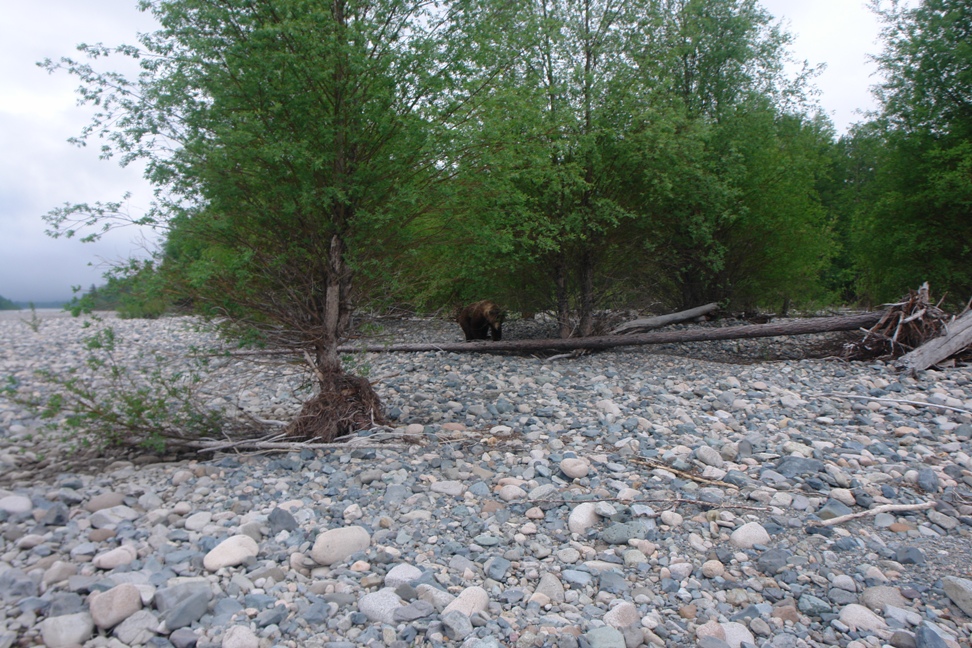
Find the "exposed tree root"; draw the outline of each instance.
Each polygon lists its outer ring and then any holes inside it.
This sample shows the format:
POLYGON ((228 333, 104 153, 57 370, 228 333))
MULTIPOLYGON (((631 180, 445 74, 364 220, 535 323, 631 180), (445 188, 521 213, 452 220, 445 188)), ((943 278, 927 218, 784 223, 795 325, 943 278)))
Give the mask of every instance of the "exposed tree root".
POLYGON ((286 435, 292 439, 307 440, 313 439, 327 444, 338 438, 359 430, 387 424, 379 398, 367 379, 344 373, 338 373, 328 376, 322 376, 320 391, 317 395, 305 403, 297 417, 286 427, 286 435))

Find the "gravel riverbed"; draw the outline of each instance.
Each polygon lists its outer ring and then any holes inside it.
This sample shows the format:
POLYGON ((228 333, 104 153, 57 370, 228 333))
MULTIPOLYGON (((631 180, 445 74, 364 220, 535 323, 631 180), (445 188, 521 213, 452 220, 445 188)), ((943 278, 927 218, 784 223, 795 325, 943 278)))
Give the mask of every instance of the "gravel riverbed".
MULTIPOLYGON (((962 367, 905 376, 886 363, 807 358, 840 343, 838 336, 817 336, 630 348, 572 358, 452 353, 356 354, 347 360, 372 379, 390 417, 412 443, 359 435, 357 445, 266 454, 232 453, 175 458, 138 454, 110 460, 83 453, 15 402, 0 395, 0 646, 225 648, 407 646, 635 648, 639 646, 920 648, 970 646, 972 607, 972 369, 962 367), (861 515, 826 527, 823 521, 850 514, 861 515)), ((34 372, 78 370, 82 380, 98 381, 85 366, 84 337, 105 324, 117 331, 121 362, 147 351, 178 359, 191 349, 218 346, 216 338, 188 317, 145 321, 107 319, 87 327, 81 319, 23 315, 0 318, 0 379, 27 394, 44 395, 49 389, 34 372)), ((285 421, 311 392, 304 366, 273 357, 215 358, 199 393, 211 406, 285 421)), ((373 334, 389 341, 455 341, 461 336, 457 325, 439 320, 388 320, 373 334)), ((546 335, 538 322, 509 322, 504 338, 546 335)))

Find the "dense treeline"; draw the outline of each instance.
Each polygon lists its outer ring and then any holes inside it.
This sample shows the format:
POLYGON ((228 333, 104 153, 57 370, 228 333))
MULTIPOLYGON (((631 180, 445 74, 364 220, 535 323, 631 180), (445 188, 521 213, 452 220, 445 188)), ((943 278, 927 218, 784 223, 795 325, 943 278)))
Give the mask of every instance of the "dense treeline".
MULTIPOLYGON (((579 0, 525 0, 501 7, 458 2, 435 16, 439 28, 455 37, 446 56, 432 52, 432 35, 401 31, 402 48, 388 47, 385 68, 368 71, 395 93, 408 86, 412 107, 406 125, 375 111, 396 101, 373 96, 365 101, 370 112, 355 115, 348 146, 368 149, 387 131, 412 148, 393 165, 385 159, 359 178, 371 199, 353 208, 370 229, 362 246, 346 251, 348 303, 394 302, 434 311, 488 295, 520 311, 552 310, 558 313, 564 333, 591 333, 595 308, 614 306, 688 307, 715 300, 736 308, 784 311, 791 304, 889 300, 925 279, 960 302, 972 288, 970 256, 972 144, 970 140, 970 10, 961 3, 929 0, 914 9, 882 8, 885 49, 878 59, 888 81, 877 88, 883 110, 839 140, 813 103, 812 74, 784 75, 789 38, 755 0, 672 0, 626 3, 579 0), (403 66, 429 68, 411 79, 403 66)), ((243 194, 228 168, 192 179, 192 208, 165 202, 150 219, 172 226, 158 264, 133 268, 121 297, 132 314, 159 312, 166 289, 184 303, 227 311, 229 306, 200 290, 218 264, 236 266, 231 245, 214 245, 213 222, 200 214, 237 209, 240 202, 271 203, 280 187, 271 174, 243 194)), ((237 78, 238 90, 265 96, 253 110, 284 112, 291 132, 313 117, 294 86, 281 86, 269 97, 266 65, 247 60, 250 87, 237 78)), ((221 9, 220 22, 254 30, 290 28, 274 11, 290 4, 269 1, 221 9)), ((298 164, 299 152, 285 151, 290 134, 276 133, 277 143, 256 166, 298 164)), ((140 132, 118 148, 129 155, 150 154, 143 138, 160 136, 158 125, 142 124, 140 132)), ((326 202, 342 191, 333 179, 320 178, 320 187, 299 199, 326 202)), ((111 215, 111 208, 81 206, 52 213, 54 219, 111 215)), ((257 242, 280 223, 258 219, 247 224, 257 242)), ((162 184, 174 181, 171 156, 152 171, 162 184)), ((165 25, 181 2, 159 2, 153 9, 165 25)), ((319 51, 317 74, 334 85, 332 63, 319 51)), ((311 256, 328 258, 331 242, 324 236, 311 256)), ((301 270, 293 267, 282 280, 295 290, 301 270)), ((218 288, 226 296, 245 292, 239 282, 218 288)), ((107 80, 77 65, 92 85, 107 80)), ((242 42, 253 54, 268 43, 242 42)), ((158 76, 166 60, 159 57, 150 71, 158 76)), ((293 47, 270 60, 295 56, 293 47)), ((346 2, 347 16, 362 9, 346 2)), ((279 261, 282 247, 265 255, 279 261)), ((223 128, 239 127, 228 117, 223 128)))
MULTIPOLYGON (((972 288, 969 259, 972 187, 970 10, 955 0, 926 0, 916 9, 876 4, 885 21, 881 112, 840 140, 813 102, 812 69, 788 75, 788 38, 756 0, 450 0, 441 4, 414 0, 145 0, 162 27, 132 48, 81 47, 94 61, 45 62, 49 70, 64 69, 81 79, 81 97, 100 110, 80 139, 102 137, 104 155, 145 160, 158 202, 139 222, 166 228, 164 247, 151 263, 133 263, 125 290, 158 311, 160 296, 270 338, 313 351, 324 393, 342 371, 336 350, 355 305, 403 304, 434 311, 488 296, 518 311, 550 310, 558 315, 562 335, 592 333, 598 308, 623 306, 676 308, 718 301, 735 308, 776 310, 835 301, 889 299, 927 279, 960 301, 972 288), (94 67, 109 53, 134 56, 143 70, 135 80, 94 67)), ((64 206, 46 216, 55 233, 70 235, 86 226, 108 227, 122 218, 117 203, 64 206)))
POLYGON ((101 311, 116 311, 120 318, 158 318, 176 306, 170 287, 151 261, 132 260, 123 266, 114 268, 105 275, 107 282, 101 286, 91 285, 85 292, 80 292, 80 287, 76 288, 77 295, 64 307, 77 315, 82 312, 101 311))
POLYGON ((579 333, 589 334, 595 307, 616 304, 688 306, 726 299, 743 306, 776 305, 794 296, 806 301, 822 296, 818 279, 831 250, 828 221, 815 195, 815 181, 827 170, 823 153, 832 133, 808 113, 806 78, 788 80, 782 73, 787 41, 755 1, 711 0, 705 2, 601 3, 538 0, 522 7, 530 39, 521 42, 524 52, 484 106, 483 121, 463 133, 475 155, 456 161, 445 213, 432 213, 418 222, 425 231, 440 234, 429 246, 417 246, 414 264, 428 304, 459 302, 489 293, 524 310, 556 309, 566 336, 571 310, 579 311, 579 333))
POLYGON ((910 10, 896 2, 882 10, 884 50, 877 59, 885 79, 877 89, 882 111, 875 118, 856 127, 837 147, 842 186, 833 208, 842 225, 849 262, 859 295, 877 301, 893 299, 908 287, 927 279, 939 290, 949 290, 952 303, 963 303, 972 295, 972 38, 972 5, 954 0, 926 0, 910 10))

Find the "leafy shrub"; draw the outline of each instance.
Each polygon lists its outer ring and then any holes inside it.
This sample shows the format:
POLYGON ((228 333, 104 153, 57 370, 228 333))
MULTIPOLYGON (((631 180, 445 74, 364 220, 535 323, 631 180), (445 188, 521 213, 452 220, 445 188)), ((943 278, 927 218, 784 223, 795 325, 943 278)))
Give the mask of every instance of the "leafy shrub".
POLYGON ((189 369, 175 367, 171 360, 157 353, 137 353, 134 362, 121 363, 118 353, 119 340, 114 329, 106 325, 84 339, 87 352, 85 372, 76 367, 63 372, 44 369, 37 373, 53 390, 53 394, 44 398, 23 398, 12 384, 6 390, 19 402, 30 407, 39 415, 50 422, 49 427, 58 430, 81 446, 94 446, 103 450, 124 447, 138 447, 157 452, 192 445, 194 441, 219 433, 227 423, 222 412, 205 407, 198 393, 207 363, 205 357, 196 356, 189 369))

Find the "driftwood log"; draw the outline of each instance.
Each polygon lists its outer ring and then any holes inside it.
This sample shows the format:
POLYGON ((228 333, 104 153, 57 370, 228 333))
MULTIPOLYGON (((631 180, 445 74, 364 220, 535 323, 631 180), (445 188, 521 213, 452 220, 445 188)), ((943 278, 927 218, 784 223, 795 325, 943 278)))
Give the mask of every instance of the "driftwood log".
POLYGON ((459 352, 507 351, 515 352, 566 351, 581 349, 598 350, 627 346, 735 339, 742 339, 856 330, 872 326, 883 317, 881 311, 857 315, 820 318, 811 318, 779 323, 715 328, 707 328, 628 335, 595 336, 579 338, 457 342, 400 344, 396 345, 364 344, 341 345, 338 350, 343 353, 360 352, 419 352, 436 351, 459 352))
POLYGON ((668 325, 698 318, 717 311, 720 306, 716 303, 711 303, 699 307, 665 315, 637 319, 622 324, 611 331, 611 335, 625 335, 643 332, 668 325))
POLYGON ((913 373, 927 369, 972 349, 972 313, 969 306, 957 317, 942 310, 941 303, 932 302, 929 285, 927 281, 917 290, 913 290, 899 302, 884 305, 882 318, 866 332, 863 339, 845 346, 844 357, 851 360, 860 360, 872 358, 897 358, 897 368, 913 373))
POLYGON ((919 347, 929 340, 938 337, 951 317, 931 300, 929 285, 926 281, 918 290, 911 291, 897 303, 884 304, 882 308, 883 314, 880 320, 868 330, 862 339, 846 346, 844 355, 846 359, 859 360, 882 357, 899 357, 919 347))
POLYGON ((944 333, 939 337, 931 339, 912 351, 902 356, 899 360, 900 365, 906 370, 913 372, 927 369, 972 346, 972 310, 969 310, 946 325, 944 333))

